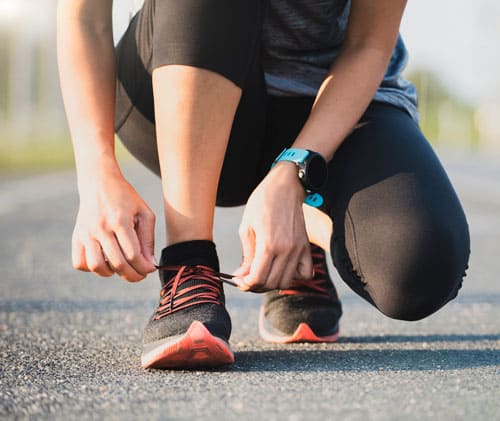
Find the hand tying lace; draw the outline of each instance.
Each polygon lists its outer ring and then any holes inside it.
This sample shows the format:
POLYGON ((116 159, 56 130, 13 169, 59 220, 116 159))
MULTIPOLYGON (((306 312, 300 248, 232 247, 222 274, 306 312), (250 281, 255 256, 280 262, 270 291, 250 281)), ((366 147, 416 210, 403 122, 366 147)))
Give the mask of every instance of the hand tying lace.
POLYGON ((311 244, 311 254, 313 265, 313 271, 314 275, 312 279, 308 280, 298 280, 294 281, 291 287, 287 289, 280 290, 280 294, 287 295, 299 295, 322 296, 329 296, 328 289, 330 285, 325 259, 324 252, 320 247, 311 244))

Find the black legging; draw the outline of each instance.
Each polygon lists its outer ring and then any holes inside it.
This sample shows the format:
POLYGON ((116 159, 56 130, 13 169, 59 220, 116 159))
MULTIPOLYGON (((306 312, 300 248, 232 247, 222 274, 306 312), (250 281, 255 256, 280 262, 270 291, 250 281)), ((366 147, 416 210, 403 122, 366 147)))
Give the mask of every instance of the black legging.
MULTIPOLYGON (((322 210, 332 218, 335 227, 330 246, 334 263, 342 279, 357 293, 390 317, 407 320, 417 320, 434 312, 456 296, 466 270, 470 249, 468 228, 464 212, 444 169, 417 125, 406 112, 390 105, 373 102, 361 118, 360 125, 341 145, 329 165, 329 180, 323 193, 327 200, 322 210)), ((250 194, 267 172, 274 158, 284 147, 292 144, 307 119, 314 97, 280 97, 267 95, 262 71, 260 38, 265 1, 204 0, 160 1, 146 0, 142 10, 133 20, 117 48, 118 77, 116 115, 116 129, 125 146, 146 166, 159 175, 159 166, 156 146, 151 75, 152 69, 165 64, 182 64, 206 68, 221 74, 242 88, 242 96, 235 116, 219 185, 217 204, 222 207, 244 204, 250 194)))

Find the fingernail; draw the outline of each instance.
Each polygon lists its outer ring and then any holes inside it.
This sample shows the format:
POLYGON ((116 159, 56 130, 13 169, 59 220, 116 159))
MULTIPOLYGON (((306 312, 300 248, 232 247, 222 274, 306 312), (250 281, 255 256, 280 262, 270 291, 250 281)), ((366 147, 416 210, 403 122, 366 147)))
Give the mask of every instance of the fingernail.
POLYGON ((234 271, 233 271, 232 275, 236 277, 240 276, 243 271, 244 270, 240 267, 238 268, 234 271))
POLYGON ((242 283, 242 279, 236 276, 233 276, 232 281, 239 285, 243 284, 242 283))
POLYGON ((156 266, 158 266, 158 262, 155 256, 153 255, 152 254, 151 259, 152 263, 156 266))
POLYGON ((246 285, 243 279, 238 277, 233 277, 232 280, 234 282, 237 284, 239 288, 244 288, 246 285))

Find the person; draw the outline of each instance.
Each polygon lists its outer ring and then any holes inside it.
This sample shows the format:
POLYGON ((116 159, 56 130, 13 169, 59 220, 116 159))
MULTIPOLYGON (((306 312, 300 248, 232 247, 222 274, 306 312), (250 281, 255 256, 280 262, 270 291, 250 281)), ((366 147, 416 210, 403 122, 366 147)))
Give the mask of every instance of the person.
POLYGON ((435 312, 456 296, 467 267, 470 245, 467 222, 461 204, 439 160, 419 128, 415 87, 402 76, 408 52, 398 31, 406 0, 163 0, 146 0, 115 48, 112 33, 112 0, 60 0, 58 8, 58 54, 62 91, 74 148, 80 204, 72 240, 73 267, 107 277, 115 274, 134 283, 157 269, 153 255, 155 215, 120 172, 114 153, 114 132, 141 163, 161 177, 167 236, 159 264, 161 284, 160 300, 144 331, 143 366, 147 368, 217 367, 234 362, 229 342, 232 324, 227 312, 220 269, 212 232, 215 206, 246 205, 239 229, 243 256, 241 266, 229 277, 244 291, 265 292, 258 325, 263 339, 275 342, 334 342, 338 337, 342 307, 326 266, 326 252, 331 253, 336 270, 349 287, 389 318, 415 321, 435 312))

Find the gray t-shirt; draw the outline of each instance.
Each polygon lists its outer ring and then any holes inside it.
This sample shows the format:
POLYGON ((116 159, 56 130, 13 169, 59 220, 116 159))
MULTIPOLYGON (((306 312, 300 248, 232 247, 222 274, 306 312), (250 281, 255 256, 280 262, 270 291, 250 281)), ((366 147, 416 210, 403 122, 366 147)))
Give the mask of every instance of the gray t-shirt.
MULTIPOLYGON (((328 71, 338 54, 344 39, 350 10, 351 0, 269 0, 263 28, 263 64, 268 92, 272 95, 287 96, 307 95, 315 96, 328 71)), ((408 53, 400 35, 383 80, 373 100, 392 104, 406 110, 414 120, 418 121, 416 88, 401 76, 407 62, 408 53)))

